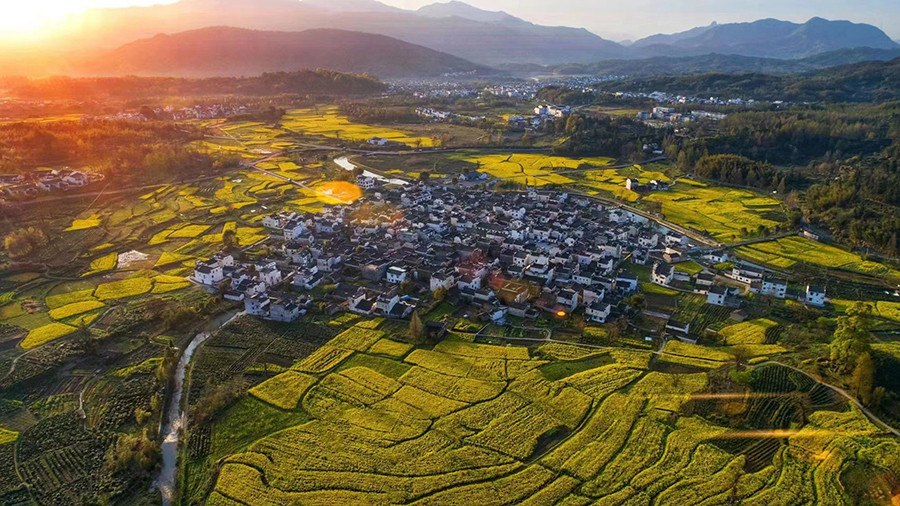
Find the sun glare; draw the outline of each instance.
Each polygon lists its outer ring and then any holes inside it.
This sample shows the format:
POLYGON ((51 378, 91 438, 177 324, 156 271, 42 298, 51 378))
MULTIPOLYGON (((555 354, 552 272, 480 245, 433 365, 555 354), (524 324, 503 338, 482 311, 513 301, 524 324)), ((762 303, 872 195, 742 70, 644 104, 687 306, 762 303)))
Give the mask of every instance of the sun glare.
POLYGON ((0 40, 20 41, 38 40, 52 34, 54 30, 65 27, 67 16, 79 13, 91 8, 108 8, 151 5, 156 4, 171 4, 178 0, 33 0, 29 1, 15 0, 0 1, 0 40))
POLYGON ((25 2, 6 5, 0 8, 0 28, 7 36, 11 35, 17 37, 29 37, 37 35, 42 30, 49 28, 53 20, 58 20, 61 16, 50 9, 43 8, 40 4, 36 5, 25 2))

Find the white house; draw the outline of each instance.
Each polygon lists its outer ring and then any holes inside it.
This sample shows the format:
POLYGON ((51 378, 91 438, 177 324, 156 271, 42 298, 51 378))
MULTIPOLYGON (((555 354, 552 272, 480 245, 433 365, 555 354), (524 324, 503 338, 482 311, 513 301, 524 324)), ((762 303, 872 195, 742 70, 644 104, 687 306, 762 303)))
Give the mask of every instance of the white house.
POLYGON ((632 274, 624 272, 616 276, 616 284, 617 288, 620 287, 624 290, 630 292, 636 290, 638 285, 638 281, 637 277, 632 274))
POLYGON ((775 278, 767 278, 763 280, 760 292, 763 295, 767 295, 782 299, 786 298, 786 293, 788 285, 786 280, 775 278))
POLYGON ((250 315, 259 316, 268 316, 269 312, 270 300, 268 296, 264 294, 256 294, 251 297, 248 297, 244 299, 245 312, 250 315))
POLYGON ((201 284, 209 286, 213 286, 221 282, 224 278, 223 266, 218 262, 213 259, 205 261, 199 261, 195 267, 193 276, 194 280, 201 284))
POLYGON ((300 308, 295 302, 289 299, 280 299, 270 302, 269 318, 276 321, 289 322, 295 321, 300 315, 300 308))
POLYGON ((568 312, 572 312, 578 307, 579 301, 579 292, 567 289, 565 289, 560 291, 557 295, 557 304, 558 304, 566 308, 568 312))
POLYGON ((609 316, 611 307, 610 305, 599 301, 596 301, 585 308, 585 314, 590 320, 595 322, 604 323, 609 316))
POLYGON ((375 187, 375 178, 366 176, 361 174, 361 175, 357 176, 356 182, 359 187, 365 190, 371 189, 375 187))
POLYGON ((735 280, 750 284, 755 281, 762 280, 764 273, 762 269, 752 266, 744 264, 745 265, 735 265, 733 268, 731 277, 735 280))
POLYGON ((367 143, 371 145, 384 146, 388 144, 389 140, 385 138, 375 137, 371 137, 373 138, 368 139, 367 143))
POLYGON ((387 283, 398 284, 403 283, 407 278, 407 270, 403 268, 395 266, 389 267, 386 272, 387 283))
POLYGON ((660 262, 654 263, 652 274, 652 281, 655 283, 665 285, 669 285, 673 280, 675 270, 673 266, 660 262))
POLYGON ((824 306, 825 302, 825 295, 826 297, 825 289, 814 285, 807 285, 806 290, 805 302, 812 305, 819 306, 824 306))
POLYGON ((443 270, 433 273, 430 279, 430 290, 435 291, 440 289, 449 290, 456 284, 456 279, 454 274, 443 270))
POLYGON ((282 274, 280 270, 274 267, 266 267, 258 272, 260 281, 264 283, 269 287, 276 285, 281 282, 283 278, 282 274))
POLYGON ((707 303, 712 305, 721 306, 726 306, 727 288, 724 286, 718 285, 720 286, 714 286, 710 288, 707 294, 707 303))

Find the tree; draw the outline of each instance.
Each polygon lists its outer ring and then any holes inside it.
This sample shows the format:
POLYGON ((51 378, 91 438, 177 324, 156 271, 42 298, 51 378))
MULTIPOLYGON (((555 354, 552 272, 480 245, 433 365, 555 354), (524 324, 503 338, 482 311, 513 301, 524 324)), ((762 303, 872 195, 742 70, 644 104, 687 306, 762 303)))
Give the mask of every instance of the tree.
POLYGON ((873 395, 875 368, 870 353, 862 353, 857 359, 852 378, 852 385, 857 396, 864 406, 871 406, 873 395))
POLYGON ((222 236, 222 240, 224 249, 229 250, 238 249, 240 246, 235 230, 228 229, 223 232, 222 236))
POLYGON ((872 306, 858 301, 855 306, 847 311, 847 315, 839 317, 833 341, 830 345, 830 357, 836 368, 841 372, 849 372, 850 368, 854 366, 861 355, 866 354, 870 351, 869 336, 869 329, 871 324, 872 306))
POLYGON ((422 321, 419 316, 418 311, 414 311, 411 318, 409 328, 409 336, 413 343, 417 344, 421 344, 424 340, 424 326, 422 321))
POLYGON ((39 249, 47 244, 48 240, 46 234, 41 230, 30 226, 29 228, 16 230, 5 237, 4 241, 4 245, 10 255, 15 258, 27 255, 39 249))

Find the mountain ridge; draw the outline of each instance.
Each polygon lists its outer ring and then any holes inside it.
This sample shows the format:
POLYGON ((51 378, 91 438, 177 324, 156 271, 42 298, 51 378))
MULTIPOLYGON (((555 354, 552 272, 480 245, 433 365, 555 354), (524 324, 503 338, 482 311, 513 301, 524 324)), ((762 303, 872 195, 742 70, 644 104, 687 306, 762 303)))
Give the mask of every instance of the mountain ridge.
POLYGON ((813 18, 802 24, 769 18, 746 23, 712 24, 673 34, 658 34, 638 40, 628 47, 606 39, 583 28, 538 25, 503 11, 486 11, 457 0, 426 5, 415 11, 397 8, 372 0, 182 0, 173 4, 112 9, 93 9, 71 18, 70 29, 59 31, 54 47, 86 51, 107 50, 161 33, 173 34, 213 26, 226 26, 267 31, 301 31, 311 29, 339 29, 383 35, 459 57, 481 65, 520 64, 556 65, 561 64, 585 64, 607 59, 640 59, 660 56, 671 57, 695 56, 713 53, 768 58, 801 58, 834 50, 861 47, 892 49, 900 47, 878 28, 870 25, 813 18))
POLYGON ((449 73, 484 73, 490 70, 454 56, 381 35, 332 29, 314 29, 297 32, 266 31, 229 27, 209 27, 175 34, 162 34, 130 43, 77 64, 74 70, 83 75, 119 75, 199 77, 256 75, 267 72, 292 71, 305 68, 326 68, 337 71, 376 75, 380 77, 431 77, 449 73))

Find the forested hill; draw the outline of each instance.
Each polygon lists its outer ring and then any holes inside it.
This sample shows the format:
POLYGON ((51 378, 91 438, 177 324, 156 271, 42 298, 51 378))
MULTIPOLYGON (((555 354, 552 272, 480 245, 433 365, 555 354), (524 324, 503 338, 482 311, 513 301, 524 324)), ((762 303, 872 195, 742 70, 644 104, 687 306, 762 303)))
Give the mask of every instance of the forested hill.
POLYGON ((292 32, 261 31, 224 27, 212 27, 169 35, 162 34, 125 45, 110 52, 96 55, 74 69, 82 75, 133 75, 194 77, 254 75, 264 72, 291 71, 304 68, 326 68, 346 72, 366 73, 386 77, 428 77, 451 73, 481 72, 489 70, 458 57, 385 36, 344 30, 320 29, 292 32))
POLYGON ((31 80, 19 78, 0 80, 0 87, 9 89, 10 94, 19 98, 80 100, 109 98, 120 99, 181 96, 239 95, 254 96, 287 94, 344 96, 349 95, 370 95, 384 91, 387 87, 376 78, 366 75, 346 73, 320 69, 289 72, 266 73, 256 77, 244 78, 224 77, 203 79, 126 77, 88 78, 57 77, 31 80))
POLYGON ((874 61, 829 68, 807 73, 786 75, 777 75, 757 73, 742 73, 736 74, 710 73, 681 76, 667 76, 629 79, 602 83, 597 87, 601 91, 611 91, 650 92, 659 91, 690 96, 716 96, 724 98, 742 98, 773 101, 778 100, 797 102, 886 102, 900 100, 900 57, 886 62, 874 61))

